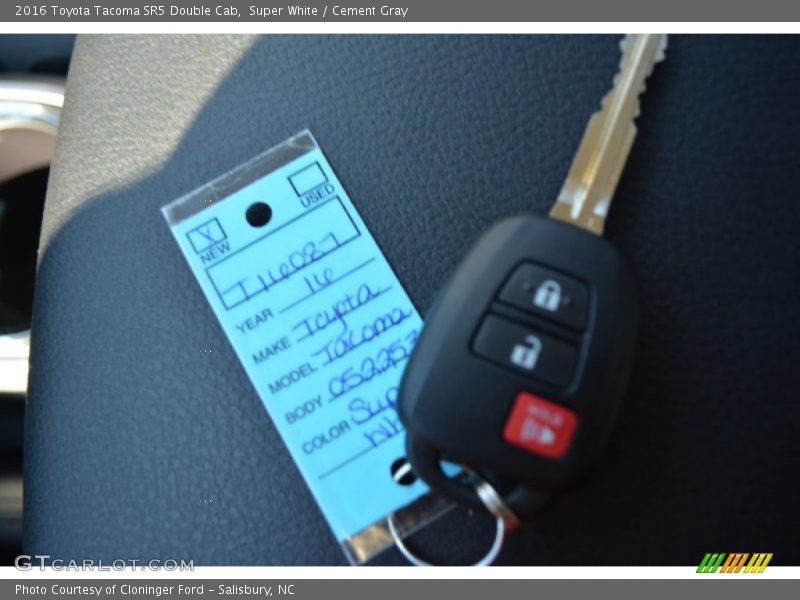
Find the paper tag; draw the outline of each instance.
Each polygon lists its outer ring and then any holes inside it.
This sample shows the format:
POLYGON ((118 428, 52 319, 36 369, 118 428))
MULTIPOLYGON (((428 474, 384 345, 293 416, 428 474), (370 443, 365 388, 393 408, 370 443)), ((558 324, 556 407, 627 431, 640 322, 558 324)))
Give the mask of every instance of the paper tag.
POLYGON ((422 324, 420 316, 310 133, 306 131, 162 209, 175 237, 214 312, 340 544, 417 499, 428 491, 422 482, 403 486, 392 479, 391 464, 405 456, 403 428, 395 410, 398 383, 422 324))

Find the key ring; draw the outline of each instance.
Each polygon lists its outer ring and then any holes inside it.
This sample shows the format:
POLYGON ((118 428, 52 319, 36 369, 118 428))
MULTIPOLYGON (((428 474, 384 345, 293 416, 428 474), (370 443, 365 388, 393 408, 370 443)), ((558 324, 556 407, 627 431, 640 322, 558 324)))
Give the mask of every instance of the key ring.
MULTIPOLYGON (((475 480, 476 492, 486 508, 496 519, 496 532, 492 545, 486 554, 471 566, 488 566, 492 564, 499 554, 502 548, 506 531, 512 530, 519 525, 519 521, 514 513, 502 500, 498 493, 489 483, 470 472, 471 477, 475 480)), ((416 556, 407 546, 397 531, 394 521, 394 512, 387 517, 387 524, 390 535, 401 554, 411 563, 416 566, 435 566, 435 565, 416 556)))
POLYGON ((495 489, 486 481, 479 478, 473 472, 472 477, 478 481, 475 486, 477 494, 489 512, 499 520, 502 520, 505 530, 512 531, 520 525, 520 520, 510 507, 505 503, 495 489))
POLYGON ((462 466, 465 473, 471 476, 471 486, 448 476, 442 469, 441 464, 444 459, 442 451, 430 445, 422 439, 413 435, 408 435, 406 441, 407 459, 415 473, 432 489, 468 508, 479 511, 487 510, 495 516, 505 518, 507 529, 513 529, 520 518, 526 518, 540 510, 548 500, 549 494, 540 490, 520 485, 513 486, 503 497, 493 486, 479 486, 485 479, 470 469, 462 466), (515 518, 503 517, 502 507, 506 507, 515 518))

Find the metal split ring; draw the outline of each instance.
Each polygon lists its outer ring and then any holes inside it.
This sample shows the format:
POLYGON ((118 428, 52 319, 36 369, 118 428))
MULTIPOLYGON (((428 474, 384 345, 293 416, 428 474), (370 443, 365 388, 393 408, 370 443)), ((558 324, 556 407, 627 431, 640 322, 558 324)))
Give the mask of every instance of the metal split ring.
MULTIPOLYGON (((486 481, 473 474, 471 475, 476 481, 475 486, 476 492, 488 511, 496 518, 496 533, 492 544, 486 555, 471 566, 487 566, 493 563, 502 548, 506 531, 511 531, 519 525, 519 519, 505 503, 495 489, 486 481)), ((405 543, 399 534, 395 525, 393 512, 387 519, 387 524, 390 535, 401 554, 411 563, 416 566, 435 566, 430 562, 426 561, 414 554, 405 543)))

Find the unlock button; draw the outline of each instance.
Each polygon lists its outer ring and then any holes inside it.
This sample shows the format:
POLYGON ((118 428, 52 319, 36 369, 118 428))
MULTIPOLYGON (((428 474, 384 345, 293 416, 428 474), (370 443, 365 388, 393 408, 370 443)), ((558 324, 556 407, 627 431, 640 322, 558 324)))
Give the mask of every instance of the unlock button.
POLYGON ((570 345, 522 325, 490 314, 483 321, 476 336, 473 347, 474 352, 484 358, 529 377, 543 381, 559 387, 566 387, 572 379, 577 359, 577 350, 570 345))
POLYGON ((499 299, 502 302, 560 323, 581 332, 585 328, 588 305, 588 296, 586 286, 576 279, 532 263, 524 263, 516 268, 500 292, 499 299))

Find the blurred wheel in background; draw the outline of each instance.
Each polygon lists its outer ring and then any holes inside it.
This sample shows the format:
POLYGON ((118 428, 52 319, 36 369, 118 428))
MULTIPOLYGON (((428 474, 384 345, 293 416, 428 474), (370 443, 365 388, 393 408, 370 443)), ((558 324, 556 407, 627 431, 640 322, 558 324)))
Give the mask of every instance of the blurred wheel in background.
POLYGON ((19 552, 22 531, 22 455, 24 424, 24 402, 28 376, 29 335, 39 237, 50 165, 54 148, 64 94, 64 81, 75 36, 0 36, 0 564, 10 564, 19 552))

